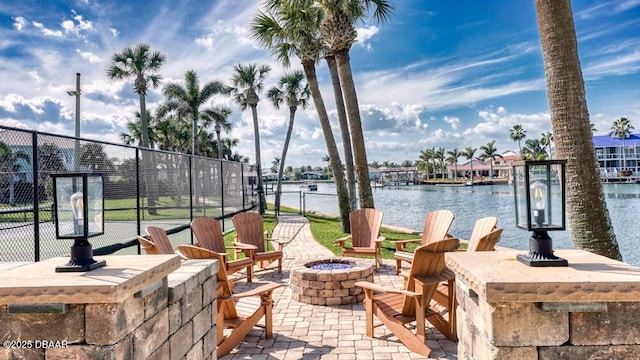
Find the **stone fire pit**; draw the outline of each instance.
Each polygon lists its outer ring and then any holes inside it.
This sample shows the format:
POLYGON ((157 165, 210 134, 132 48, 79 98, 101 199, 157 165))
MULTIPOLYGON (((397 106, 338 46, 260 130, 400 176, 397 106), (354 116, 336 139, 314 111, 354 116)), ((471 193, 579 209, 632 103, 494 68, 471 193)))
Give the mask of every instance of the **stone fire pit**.
POLYGON ((341 305, 350 304, 363 301, 364 296, 363 289, 354 285, 356 281, 373 281, 374 266, 372 261, 362 260, 351 258, 332 258, 316 260, 295 266, 291 270, 290 282, 292 289, 293 300, 315 305, 341 305))

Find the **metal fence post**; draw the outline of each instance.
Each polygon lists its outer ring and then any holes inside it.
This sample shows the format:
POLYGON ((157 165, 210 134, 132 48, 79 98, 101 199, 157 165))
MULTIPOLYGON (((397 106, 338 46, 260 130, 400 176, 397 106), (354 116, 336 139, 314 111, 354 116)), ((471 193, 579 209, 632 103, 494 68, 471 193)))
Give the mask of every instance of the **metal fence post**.
POLYGON ((38 135, 35 130, 32 134, 32 165, 33 171, 32 175, 33 179, 33 204, 34 234, 34 261, 36 262, 40 261, 40 233, 39 210, 39 186, 38 182, 39 174, 37 154, 38 139, 38 135))

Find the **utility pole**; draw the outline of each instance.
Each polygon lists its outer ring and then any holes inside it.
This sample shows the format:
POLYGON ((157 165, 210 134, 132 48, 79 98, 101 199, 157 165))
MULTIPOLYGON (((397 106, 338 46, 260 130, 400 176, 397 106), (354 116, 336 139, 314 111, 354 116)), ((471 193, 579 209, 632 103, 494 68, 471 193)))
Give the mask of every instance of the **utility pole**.
POLYGON ((79 146, 80 130, 80 98, 81 94, 80 81, 81 73, 76 73, 76 91, 67 91, 68 95, 76 97, 75 124, 75 136, 74 169, 76 171, 78 171, 79 146))

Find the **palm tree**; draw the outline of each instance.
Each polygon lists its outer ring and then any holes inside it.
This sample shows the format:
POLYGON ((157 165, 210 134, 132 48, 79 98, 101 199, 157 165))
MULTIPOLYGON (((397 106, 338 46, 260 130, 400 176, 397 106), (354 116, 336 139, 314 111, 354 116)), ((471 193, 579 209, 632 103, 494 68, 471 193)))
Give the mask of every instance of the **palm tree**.
POLYGON ((228 119, 232 112, 230 108, 222 106, 216 106, 204 110, 201 116, 208 121, 214 123, 214 129, 216 136, 217 158, 222 160, 223 156, 223 145, 221 139, 221 131, 224 130, 227 132, 231 131, 233 128, 232 124, 228 119))
POLYGON ((321 10, 323 14, 320 26, 321 38, 324 44, 336 58, 338 74, 343 94, 349 124, 355 162, 361 208, 374 208, 374 202, 369 178, 365 144, 356 90, 350 63, 349 51, 358 36, 354 24, 367 16, 375 5, 375 9, 371 14, 373 20, 379 23, 385 23, 393 11, 392 3, 387 0, 306 0, 321 10))
POLYGON ((626 169, 626 155, 625 138, 629 137, 634 129, 634 128, 626 117, 621 117, 613 122, 611 129, 612 131, 611 136, 621 139, 622 147, 621 146, 622 152, 622 160, 623 158, 622 170, 626 169))
POLYGON ((252 34, 260 43, 271 51, 272 56, 285 66, 289 67, 291 55, 295 55, 300 58, 322 129, 326 145, 338 197, 338 203, 340 212, 341 228, 343 232, 350 233, 349 215, 351 211, 349 192, 345 179, 344 168, 342 164, 317 78, 315 65, 319 58, 322 48, 316 24, 320 22, 319 11, 307 11, 313 8, 311 2, 285 3, 281 0, 270 0, 266 3, 270 13, 258 12, 252 23, 252 34), (303 5, 307 6, 303 9, 299 9, 303 5))
POLYGON ((551 146, 551 145, 553 141, 553 133, 549 131, 546 132, 541 134, 540 144, 547 150, 549 155, 549 159, 552 159, 551 146))
POLYGON ((490 158, 490 179, 493 179, 493 164, 495 159, 498 158, 503 158, 503 156, 499 154, 498 154, 497 150, 495 146, 495 140, 489 142, 485 145, 481 146, 480 149, 483 153, 482 152, 481 158, 485 160, 490 158))
POLYGON ((16 204, 15 189, 15 180, 14 173, 20 171, 20 160, 27 162, 30 162, 30 157, 26 152, 19 150, 14 152, 9 145, 1 141, 0 142, 0 173, 4 175, 9 185, 9 203, 12 207, 16 204))
POLYGON ((167 84, 163 89, 163 93, 167 100, 157 111, 158 117, 162 117, 167 113, 173 111, 177 111, 183 116, 189 115, 192 120, 192 155, 199 155, 198 134, 198 120, 201 116, 200 108, 216 94, 222 94, 229 91, 227 87, 220 81, 214 80, 207 83, 200 90, 198 75, 194 70, 188 70, 185 74, 185 82, 184 86, 176 83, 167 84))
POLYGON ((344 98, 338 72, 336 59, 331 52, 325 49, 324 58, 327 64, 334 94, 334 98, 340 131, 342 135, 341 140, 342 140, 347 184, 349 191, 349 195, 351 210, 355 210, 357 206, 356 179, 355 176, 356 172, 354 167, 353 152, 350 132, 348 119, 344 102, 344 98))
POLYGON ((522 158, 529 160, 546 160, 547 154, 545 148, 542 143, 539 139, 526 139, 525 146, 522 151, 522 158))
POLYGON ((115 168, 113 162, 107 155, 104 149, 104 145, 97 143, 87 143, 80 146, 80 151, 79 164, 84 166, 94 171, 107 172, 112 172, 115 168))
POLYGON ((281 162, 281 158, 279 157, 274 157, 274 159, 272 162, 271 172, 276 173, 278 172, 278 169, 281 162))
MULTIPOLYGON (((135 115, 135 120, 127 123, 126 126, 127 132, 120 132, 120 138, 125 144, 130 145, 137 143, 138 146, 143 147, 143 136, 142 117, 139 111, 136 111, 134 117, 135 115)), ((146 116, 148 127, 147 125, 147 130, 148 144, 149 148, 153 148, 155 139, 154 126, 152 126, 153 120, 151 113, 147 110, 146 116)))
POLYGON ((458 180, 457 179, 457 169, 458 161, 460 157, 463 153, 459 152, 457 148, 455 148, 447 152, 448 157, 447 160, 449 163, 454 165, 454 181, 458 180))
POLYGON ((512 141, 516 141, 518 144, 520 154, 522 157, 522 153, 521 140, 522 140, 526 138, 526 130, 519 124, 515 124, 510 130, 510 135, 509 133, 510 138, 512 141))
POLYGON ((426 149, 421 151, 419 157, 418 168, 421 169, 425 170, 427 174, 427 179, 428 181, 430 175, 429 172, 430 163, 434 157, 434 153, 433 149, 426 149))
POLYGON ((146 95, 150 85, 154 88, 158 87, 162 76, 156 74, 166 60, 166 56, 158 51, 151 52, 149 44, 143 43, 139 43, 132 48, 127 47, 120 52, 113 55, 112 60, 107 69, 107 76, 111 79, 120 80, 135 77, 134 90, 139 96, 140 105, 141 123, 142 147, 149 148, 149 140, 147 115, 146 106, 146 95))
MULTIPOLYGON (((151 52, 149 44, 143 43, 139 43, 132 48, 127 47, 120 52, 113 55, 112 60, 107 69, 107 76, 111 79, 120 80, 130 78, 135 78, 134 85, 134 91, 139 95, 140 109, 140 120, 141 118, 140 130, 143 148, 150 148, 149 125, 146 107, 146 95, 151 85, 154 89, 160 85, 161 76, 156 73, 166 60, 166 56, 158 51, 151 52)), ((149 214, 156 214, 155 206, 156 196, 155 182, 151 178, 153 174, 149 172, 144 172, 143 175, 144 180, 143 184, 147 191, 149 214)), ((154 168, 153 165, 148 168, 154 168)), ((144 152, 142 157, 145 157, 144 152)))
POLYGON ((305 76, 301 70, 286 74, 280 79, 279 86, 274 86, 268 90, 267 95, 277 111, 283 102, 289 107, 289 124, 288 126, 278 171, 277 186, 275 201, 275 209, 279 212, 280 204, 280 196, 282 189, 282 179, 284 171, 286 157, 293 128, 295 115, 299 105, 303 110, 307 106, 310 95, 309 86, 304 82, 305 76))
POLYGON ((440 170, 441 178, 444 179, 444 163, 446 155, 445 150, 443 147, 439 147, 434 153, 434 159, 436 159, 440 161, 440 170))
POLYGON ((257 106, 260 99, 258 94, 263 91, 264 81, 271 68, 267 65, 259 65, 254 63, 249 65, 238 64, 234 66, 234 74, 232 78, 232 87, 230 92, 233 96, 235 101, 243 111, 250 107, 252 113, 255 142, 255 155, 257 174, 257 191, 259 198, 259 210, 260 214, 264 214, 265 206, 266 205, 263 190, 263 184, 261 162, 260 145, 257 106))
POLYGON ((473 147, 466 147, 463 153, 461 154, 468 160, 470 160, 470 164, 471 180, 471 185, 475 184, 474 183, 474 179, 473 162, 475 154, 478 149, 473 147))
POLYGON ((542 52, 545 67, 546 83, 557 158, 567 159, 566 180, 566 205, 569 223, 569 232, 576 248, 586 250, 615 259, 622 260, 606 205, 604 193, 600 181, 597 161, 594 149, 582 74, 577 47, 577 41, 570 0, 535 0, 536 13, 542 52))
POLYGON ((599 130, 597 129, 595 124, 594 123, 590 123, 590 127, 592 132, 595 132, 599 130))

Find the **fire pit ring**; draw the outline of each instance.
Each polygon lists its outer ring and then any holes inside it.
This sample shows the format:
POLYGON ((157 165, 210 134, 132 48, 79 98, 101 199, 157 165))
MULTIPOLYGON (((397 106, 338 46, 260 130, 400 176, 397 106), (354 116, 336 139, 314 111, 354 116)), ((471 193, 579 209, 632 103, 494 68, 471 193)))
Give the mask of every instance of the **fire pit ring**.
POLYGON ((332 306, 349 304, 360 302, 364 299, 364 293, 362 288, 355 286, 356 281, 373 281, 374 266, 371 261, 348 258, 330 258, 315 260, 294 266, 291 270, 290 282, 292 290, 292 296, 294 300, 314 305, 332 306))

